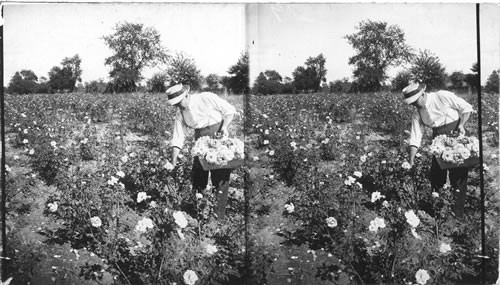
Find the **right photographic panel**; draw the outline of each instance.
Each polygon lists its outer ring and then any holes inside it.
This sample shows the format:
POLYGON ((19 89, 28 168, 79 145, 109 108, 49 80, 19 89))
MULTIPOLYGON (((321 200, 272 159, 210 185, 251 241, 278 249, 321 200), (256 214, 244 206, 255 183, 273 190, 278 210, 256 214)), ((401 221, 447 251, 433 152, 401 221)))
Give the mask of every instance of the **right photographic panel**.
POLYGON ((247 40, 250 63, 249 68, 250 94, 246 99, 245 142, 249 172, 247 183, 248 218, 247 223, 250 284, 493 284, 498 280, 499 217, 498 120, 500 50, 500 8, 491 4, 252 4, 247 6, 247 40))

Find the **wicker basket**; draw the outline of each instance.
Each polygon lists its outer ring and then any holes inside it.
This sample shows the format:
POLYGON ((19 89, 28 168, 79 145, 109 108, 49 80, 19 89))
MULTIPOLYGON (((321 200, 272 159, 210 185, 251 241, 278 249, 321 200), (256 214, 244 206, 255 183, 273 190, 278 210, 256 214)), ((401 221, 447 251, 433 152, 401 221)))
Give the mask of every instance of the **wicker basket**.
POLYGON ((200 158, 199 160, 202 167, 205 171, 211 170, 222 169, 232 169, 237 168, 243 165, 244 163, 244 159, 235 159, 230 161, 226 164, 224 165, 220 165, 209 163, 203 158, 200 158))
POLYGON ((462 167, 468 168, 472 168, 478 165, 479 165, 479 157, 471 157, 467 159, 461 164, 457 164, 449 162, 444 161, 441 157, 436 157, 436 159, 441 169, 449 169, 462 167))

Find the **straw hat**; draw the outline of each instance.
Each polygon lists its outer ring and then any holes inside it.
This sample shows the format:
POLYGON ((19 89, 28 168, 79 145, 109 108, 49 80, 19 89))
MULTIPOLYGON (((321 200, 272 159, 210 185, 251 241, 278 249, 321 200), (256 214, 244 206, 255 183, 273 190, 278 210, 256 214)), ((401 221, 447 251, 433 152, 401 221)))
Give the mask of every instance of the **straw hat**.
POLYGON ((403 101, 407 104, 411 104, 417 100, 424 92, 426 88, 425 84, 412 83, 405 87, 402 91, 404 96, 403 101))
POLYGON ((175 105, 182 101, 182 100, 188 93, 190 89, 190 85, 175 84, 177 85, 172 86, 166 90, 166 93, 168 97, 168 104, 173 105, 175 105))

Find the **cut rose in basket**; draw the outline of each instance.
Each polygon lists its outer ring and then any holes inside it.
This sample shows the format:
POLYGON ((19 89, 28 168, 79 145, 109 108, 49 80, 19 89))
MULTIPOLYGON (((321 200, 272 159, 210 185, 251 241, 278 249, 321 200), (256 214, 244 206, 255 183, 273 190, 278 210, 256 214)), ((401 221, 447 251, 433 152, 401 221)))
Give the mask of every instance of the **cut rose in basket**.
POLYGON ((230 161, 236 159, 244 159, 244 143, 240 140, 235 138, 231 138, 225 137, 219 139, 215 139, 207 136, 205 136, 198 139, 195 144, 192 150, 192 155, 205 159, 208 163, 220 165, 226 165, 230 161))
POLYGON ((471 157, 479 157, 479 142, 477 138, 472 136, 470 137, 462 135, 455 137, 449 137, 446 135, 439 135, 433 139, 432 143, 429 149, 429 152, 439 158, 446 162, 457 164, 461 164, 467 159, 471 157))

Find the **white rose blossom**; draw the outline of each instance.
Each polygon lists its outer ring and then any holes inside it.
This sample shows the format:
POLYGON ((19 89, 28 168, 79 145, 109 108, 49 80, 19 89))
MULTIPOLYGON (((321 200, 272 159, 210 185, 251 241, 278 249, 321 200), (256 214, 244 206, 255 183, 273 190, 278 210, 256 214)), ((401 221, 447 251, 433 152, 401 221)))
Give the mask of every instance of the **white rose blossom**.
POLYGON ((54 203, 48 203, 47 205, 49 209, 50 212, 56 212, 58 208, 58 206, 57 202, 52 202, 54 203))
POLYGON ((151 196, 147 195, 146 192, 139 192, 137 195, 137 203, 140 203, 145 200, 149 198, 151 198, 151 196))
POLYGON ((205 248, 207 253, 207 254, 212 255, 216 253, 218 251, 216 246, 211 244, 206 244, 205 248))
POLYGON ((442 242, 440 246, 439 251, 442 253, 446 253, 450 251, 451 251, 451 247, 450 244, 448 244, 444 242, 442 242))
POLYGON ((356 180, 354 177, 350 176, 348 176, 348 177, 344 182, 345 185, 349 186, 353 184, 356 180))
POLYGON ((285 210, 289 213, 293 213, 294 211, 294 204, 292 203, 288 204, 284 204, 286 205, 284 206, 285 210))
POLYGON ((135 231, 138 232, 143 233, 150 229, 154 228, 153 221, 149 218, 142 218, 138 223, 135 228, 135 231))
POLYGON ((107 184, 110 185, 114 185, 118 182, 118 178, 114 177, 116 176, 111 176, 110 180, 107 181, 107 184))
POLYGON ((337 220, 333 217, 328 217, 327 219, 326 217, 326 222, 328 227, 333 228, 337 226, 338 225, 337 220))
POLYGON ((181 228, 183 228, 187 227, 188 223, 188 219, 187 221, 185 214, 186 215, 183 211, 175 211, 173 214, 174 220, 177 225, 181 228))
POLYGON ((371 202, 373 203, 377 201, 382 198, 386 198, 385 197, 384 195, 381 195, 381 193, 377 191, 376 191, 372 193, 371 198, 371 202))
POLYGON ((385 220, 382 218, 377 217, 373 219, 375 220, 370 221, 369 230, 369 231, 376 232, 377 232, 379 228, 385 228, 385 220))
POLYGON ((416 214, 415 214, 413 210, 408 210, 410 211, 405 212, 405 216, 407 221, 410 226, 414 228, 418 226, 420 222, 420 220, 416 214))
POLYGON ((199 279, 196 273, 192 270, 188 270, 183 274, 183 278, 186 285, 194 285, 199 279))
POLYGON ((91 223, 92 226, 95 227, 100 227, 102 226, 102 222, 100 218, 96 216, 95 216, 90 219, 91 223))
POLYGON ((419 269, 416 273, 415 276, 416 280, 419 285, 425 285, 430 278, 430 277, 427 271, 423 269, 419 269))

